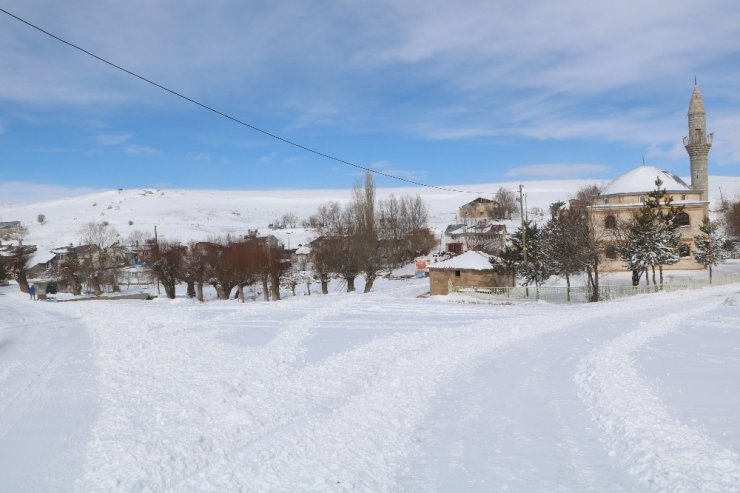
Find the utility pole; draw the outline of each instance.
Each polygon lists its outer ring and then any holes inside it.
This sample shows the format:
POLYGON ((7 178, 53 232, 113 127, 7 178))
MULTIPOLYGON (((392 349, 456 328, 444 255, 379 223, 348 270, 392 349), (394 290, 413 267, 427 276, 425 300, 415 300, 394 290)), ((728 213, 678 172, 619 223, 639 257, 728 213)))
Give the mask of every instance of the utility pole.
POLYGON ((519 185, 520 216, 521 218, 522 243, 523 257, 523 262, 526 264, 528 260, 527 257, 526 234, 526 227, 525 208, 524 201, 523 186, 519 185))
MULTIPOLYGON (((154 229, 154 233, 155 245, 157 249, 158 253, 159 252, 158 237, 157 231, 157 227, 155 224, 154 229)), ((156 282, 158 296, 161 294, 160 289, 159 280, 157 277, 157 284, 156 282)))

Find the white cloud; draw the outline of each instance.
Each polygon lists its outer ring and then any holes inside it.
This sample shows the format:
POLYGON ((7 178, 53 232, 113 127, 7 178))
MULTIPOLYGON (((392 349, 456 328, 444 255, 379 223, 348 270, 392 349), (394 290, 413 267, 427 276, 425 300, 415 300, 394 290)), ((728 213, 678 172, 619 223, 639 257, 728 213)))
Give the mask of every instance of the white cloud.
POLYGON ((120 145, 129 140, 133 137, 133 134, 128 133, 124 134, 120 133, 114 133, 110 134, 99 134, 97 137, 97 141, 98 145, 105 146, 115 146, 120 145))
POLYGON ((506 173, 506 176, 552 178, 572 178, 581 177, 585 178, 605 173, 611 170, 610 166, 598 164, 581 163, 579 164, 537 164, 512 168, 506 173))
POLYGON ((273 153, 266 154, 259 157, 258 160, 260 163, 267 164, 272 163, 277 156, 279 154, 276 152, 271 152, 273 153))
POLYGON ((130 154, 139 155, 158 155, 162 153, 158 150, 151 147, 138 145, 136 144, 126 145, 125 149, 126 153, 130 154))
POLYGON ((210 153, 206 152, 197 152, 199 153, 189 154, 188 153, 187 158, 194 161, 205 162, 211 161, 211 157, 210 153))

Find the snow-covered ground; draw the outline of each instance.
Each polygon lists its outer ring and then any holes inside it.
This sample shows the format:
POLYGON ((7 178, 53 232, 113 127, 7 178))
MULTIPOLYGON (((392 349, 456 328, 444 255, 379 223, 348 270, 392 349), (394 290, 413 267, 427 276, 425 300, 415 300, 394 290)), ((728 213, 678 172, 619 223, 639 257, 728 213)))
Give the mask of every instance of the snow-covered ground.
POLYGON ((187 299, 142 301, 31 302, 13 286, 0 288, 0 491, 671 491, 740 492, 740 285, 647 295, 598 304, 558 305, 544 303, 476 304, 449 297, 417 298, 428 289, 428 279, 388 282, 377 293, 300 296, 273 303, 218 301, 201 304, 187 299))

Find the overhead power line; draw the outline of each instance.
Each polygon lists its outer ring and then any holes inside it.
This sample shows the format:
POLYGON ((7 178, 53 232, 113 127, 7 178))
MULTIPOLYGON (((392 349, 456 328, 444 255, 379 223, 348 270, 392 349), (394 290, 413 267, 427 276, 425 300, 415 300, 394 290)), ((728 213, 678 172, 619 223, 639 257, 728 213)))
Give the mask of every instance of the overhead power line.
POLYGON ((333 161, 381 176, 404 182, 412 185, 445 191, 460 193, 491 194, 486 192, 468 191, 432 185, 394 175, 364 166, 315 149, 291 140, 256 126, 174 90, 95 54, 90 51, 64 39, 0 7, 0 11, 31 28, 48 36, 55 40, 79 51, 101 62, 138 79, 208 111, 274 139, 313 154, 333 161))

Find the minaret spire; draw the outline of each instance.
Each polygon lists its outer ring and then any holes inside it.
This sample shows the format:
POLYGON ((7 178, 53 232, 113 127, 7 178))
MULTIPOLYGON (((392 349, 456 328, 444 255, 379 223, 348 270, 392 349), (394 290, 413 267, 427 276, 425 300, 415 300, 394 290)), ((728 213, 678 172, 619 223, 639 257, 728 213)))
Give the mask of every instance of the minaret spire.
POLYGON ((688 113, 688 136, 682 140, 690 158, 691 168, 691 188, 702 192, 703 200, 708 200, 708 154, 712 144, 713 134, 707 134, 706 127, 706 114, 701 93, 695 77, 695 82, 690 101, 688 113))

